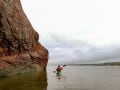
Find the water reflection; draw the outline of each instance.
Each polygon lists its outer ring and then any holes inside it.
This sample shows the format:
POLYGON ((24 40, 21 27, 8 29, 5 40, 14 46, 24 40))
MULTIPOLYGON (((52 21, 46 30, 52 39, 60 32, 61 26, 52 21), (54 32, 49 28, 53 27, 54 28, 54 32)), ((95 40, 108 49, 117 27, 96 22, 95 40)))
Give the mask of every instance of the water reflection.
POLYGON ((0 79, 0 90, 47 90, 47 78, 46 71, 41 71, 43 72, 38 72, 28 73, 20 75, 17 75, 13 77, 3 78, 0 79))
POLYGON ((68 66, 62 71, 62 75, 60 76, 56 76, 56 73, 52 72, 54 71, 56 67, 52 66, 49 66, 47 69, 47 74, 46 76, 46 71, 38 72, 28 73, 20 75, 17 75, 13 77, 5 78, 1 78, 0 81, 0 90, 120 90, 120 66, 116 66, 112 67, 108 66, 68 66))
POLYGON ((59 81, 62 77, 62 72, 58 73, 56 73, 56 76, 59 81))
POLYGON ((61 86, 62 85, 64 89, 67 88, 66 83, 66 76, 64 76, 63 72, 59 72, 61 73, 56 73, 56 77, 58 81, 58 85, 61 86))
POLYGON ((120 90, 120 66, 67 66, 62 72, 62 76, 56 76, 56 73, 50 73, 53 72, 55 70, 56 66, 49 66, 48 69, 48 86, 47 90, 120 90))

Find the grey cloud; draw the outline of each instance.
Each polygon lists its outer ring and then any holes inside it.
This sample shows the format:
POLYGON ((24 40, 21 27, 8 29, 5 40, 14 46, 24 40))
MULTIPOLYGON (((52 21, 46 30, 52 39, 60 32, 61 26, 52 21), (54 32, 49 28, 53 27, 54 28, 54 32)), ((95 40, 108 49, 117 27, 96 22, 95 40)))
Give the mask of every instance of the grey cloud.
POLYGON ((50 55, 50 62, 53 63, 95 63, 104 62, 119 61, 120 55, 120 45, 115 45, 103 47, 97 47, 85 42, 78 40, 68 40, 62 37, 57 36, 53 34, 49 34, 51 39, 52 39, 52 41, 48 41, 48 42, 43 44, 49 49, 50 55))

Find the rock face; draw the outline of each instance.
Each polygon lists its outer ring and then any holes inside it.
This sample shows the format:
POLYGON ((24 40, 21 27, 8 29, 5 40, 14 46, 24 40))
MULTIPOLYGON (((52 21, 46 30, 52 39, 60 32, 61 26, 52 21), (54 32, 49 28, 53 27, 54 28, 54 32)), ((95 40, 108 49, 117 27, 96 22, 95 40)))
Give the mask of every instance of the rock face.
POLYGON ((39 37, 38 33, 34 30, 29 21, 24 13, 21 5, 20 0, 0 0, 0 75, 4 75, 4 74, 8 75, 11 74, 15 74, 20 73, 25 71, 41 69, 41 68, 45 68, 47 64, 48 60, 48 52, 38 41, 39 37))

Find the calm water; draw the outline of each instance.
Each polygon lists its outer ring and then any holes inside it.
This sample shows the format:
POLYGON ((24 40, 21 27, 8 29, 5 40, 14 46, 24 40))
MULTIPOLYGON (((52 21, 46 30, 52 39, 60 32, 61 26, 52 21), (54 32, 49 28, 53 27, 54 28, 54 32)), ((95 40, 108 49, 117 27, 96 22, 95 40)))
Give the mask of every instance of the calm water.
POLYGON ((48 66, 47 69, 47 73, 45 72, 38 72, 30 73, 19 75, 17 75, 13 77, 5 78, 1 78, 0 81, 0 90, 120 90, 120 66, 66 66, 63 71, 62 76, 58 77, 55 73, 52 72, 57 68, 54 66, 48 66))

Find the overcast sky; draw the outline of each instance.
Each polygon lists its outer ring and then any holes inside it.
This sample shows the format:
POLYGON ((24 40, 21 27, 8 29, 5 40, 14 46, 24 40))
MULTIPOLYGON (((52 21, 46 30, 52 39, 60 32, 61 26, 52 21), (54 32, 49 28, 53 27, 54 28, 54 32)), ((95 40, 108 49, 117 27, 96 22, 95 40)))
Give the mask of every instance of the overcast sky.
POLYGON ((120 61, 120 1, 118 0, 21 0, 24 10, 33 26, 37 32, 39 32, 40 36, 40 40, 39 40, 42 44, 44 46, 49 50, 50 55, 49 64, 62 63, 100 63, 112 61, 120 61))

